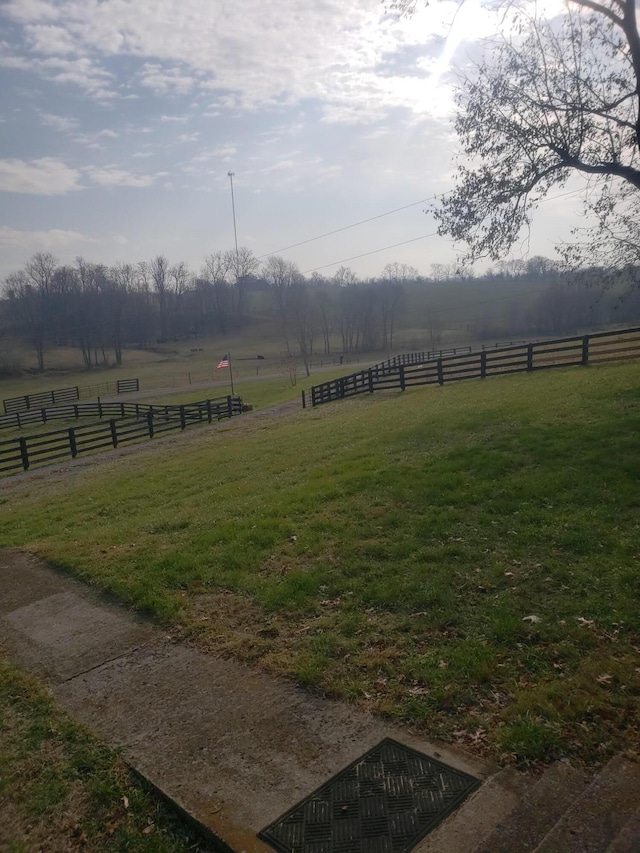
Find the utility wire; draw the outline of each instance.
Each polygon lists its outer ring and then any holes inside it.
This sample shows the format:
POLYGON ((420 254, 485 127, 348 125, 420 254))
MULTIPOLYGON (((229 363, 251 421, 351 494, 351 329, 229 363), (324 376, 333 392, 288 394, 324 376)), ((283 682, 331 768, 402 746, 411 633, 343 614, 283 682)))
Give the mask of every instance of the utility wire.
POLYGON ((426 202, 435 200, 438 196, 434 195, 415 202, 382 213, 339 228, 330 231, 287 246, 272 252, 265 253, 257 258, 261 259, 270 255, 274 255, 288 250, 350 229, 358 226, 410 208, 426 202))
POLYGON ((304 274, 328 267, 333 266, 381 252, 431 237, 436 236, 438 232, 431 232, 431 233, 414 238, 364 253, 341 260, 319 266, 303 271, 304 274))
MULTIPOLYGON (((447 191, 440 194, 435 194, 417 201, 353 223, 312 237, 287 246, 272 252, 265 253, 257 257, 258 260, 273 255, 328 237, 410 208, 448 195, 453 191, 447 191)), ((378 249, 371 252, 361 254, 345 260, 318 266, 305 272, 310 272, 362 257, 379 252, 385 249, 378 249)), ((585 190, 571 190, 554 196, 540 199, 539 203, 550 201, 573 195, 581 194, 585 190)), ((385 248, 393 248, 404 244, 400 243, 385 248)))
MULTIPOLYGON (((367 252, 338 261, 322 265, 303 271, 304 274, 367 256, 433 236, 437 235, 437 231, 433 233, 367 252)), ((306 240, 301 243, 294 244, 294 247, 320 239, 325 236, 343 231, 388 215, 431 200, 435 200, 438 196, 435 195, 430 197, 394 210, 370 218, 319 236, 306 240)), ((540 199, 539 203, 555 200, 574 195, 582 194, 585 190, 579 189, 577 190, 571 190, 557 195, 540 199)), ((440 197, 443 197, 450 193, 443 193, 440 197)))

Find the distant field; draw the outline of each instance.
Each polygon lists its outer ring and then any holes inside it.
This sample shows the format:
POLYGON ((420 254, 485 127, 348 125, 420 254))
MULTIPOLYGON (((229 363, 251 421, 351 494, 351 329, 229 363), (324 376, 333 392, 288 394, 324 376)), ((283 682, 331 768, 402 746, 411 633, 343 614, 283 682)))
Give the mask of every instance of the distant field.
POLYGON ((0 499, 0 544, 26 548, 176 625, 207 649, 238 658, 409 723, 427 732, 506 761, 537 762, 563 755, 598 763, 617 749, 639 750, 640 536, 638 525, 640 462, 640 369, 636 364, 562 370, 366 396, 282 417, 246 417, 192 434, 187 446, 175 441, 118 459, 109 456, 89 469, 34 477, 10 487, 0 499))
MULTIPOLYGON (((142 392, 203 384, 222 389, 227 383, 228 372, 216 371, 216 364, 226 352, 231 352, 234 379, 247 380, 268 376, 290 381, 290 359, 286 357, 283 341, 269 322, 241 334, 221 336, 211 339, 192 339, 153 345, 150 349, 125 349, 122 366, 100 366, 91 370, 84 369, 79 350, 61 347, 48 350, 45 357, 46 373, 38 374, 35 370, 35 359, 27 353, 22 356, 23 366, 30 369, 21 376, 0 380, 0 408, 4 398, 69 386, 80 386, 83 399, 113 396, 117 380, 123 378, 139 378, 142 392), (257 355, 263 355, 265 359, 257 359, 257 355)), ((376 363, 400 352, 426 350, 433 344, 425 330, 408 328, 397 332, 392 350, 355 354, 344 354, 343 372, 376 363)), ((320 341, 311 360, 316 370, 339 365, 341 346, 339 338, 334 336, 331 356, 324 355, 320 341)), ((460 330, 444 329, 435 345, 439 348, 469 342, 460 330)), ((299 358, 295 378, 298 384, 304 384, 307 376, 299 358)))
MULTIPOLYGON (((84 399, 114 395, 117 379, 139 378, 142 391, 202 384, 220 388, 228 385, 228 371, 216 371, 217 363, 227 352, 231 352, 234 380, 255 379, 266 376, 290 380, 290 361, 280 338, 270 333, 269 327, 237 335, 220 336, 214 339, 192 339, 155 345, 149 349, 124 350, 122 366, 100 367, 90 370, 82 368, 79 350, 56 348, 48 351, 45 360, 47 371, 40 375, 32 369, 21 376, 0 380, 0 399, 63 387, 79 386, 84 399)), ((339 364, 339 342, 333 354, 326 357, 319 348, 312 360, 315 369, 339 364)), ((376 353, 344 357, 347 364, 356 364, 361 357, 367 364, 382 360, 387 354, 376 353)), ((303 366, 299 363, 296 372, 297 381, 301 383, 306 375, 303 366)), ((25 365, 35 367, 26 359, 25 365)))

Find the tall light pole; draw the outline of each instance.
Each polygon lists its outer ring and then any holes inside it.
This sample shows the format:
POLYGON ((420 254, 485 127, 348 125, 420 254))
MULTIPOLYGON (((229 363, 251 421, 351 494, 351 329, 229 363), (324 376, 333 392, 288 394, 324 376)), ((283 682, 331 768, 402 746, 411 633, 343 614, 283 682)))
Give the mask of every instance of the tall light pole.
POLYGON ((229 170, 228 175, 230 179, 231 192, 232 208, 233 215, 234 235, 235 244, 236 262, 236 266, 238 270, 238 247, 237 234, 236 219, 235 206, 234 191, 233 182, 234 172, 230 171, 229 170))

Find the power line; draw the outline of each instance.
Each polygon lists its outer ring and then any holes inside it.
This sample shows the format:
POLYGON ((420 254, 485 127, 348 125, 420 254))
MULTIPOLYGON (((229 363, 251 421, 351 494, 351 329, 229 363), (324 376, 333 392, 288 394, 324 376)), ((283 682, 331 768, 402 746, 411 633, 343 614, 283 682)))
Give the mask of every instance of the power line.
POLYGON ((268 253, 258 256, 259 259, 285 251, 345 231, 358 226, 364 224, 427 202, 435 200, 438 196, 434 195, 415 202, 382 213, 359 221, 324 233, 268 253))
MULTIPOLYGON (((438 197, 443 198, 453 191, 448 191, 439 195, 435 194, 417 201, 382 213, 312 237, 271 252, 265 253, 257 257, 258 260, 268 256, 280 253, 345 231, 376 220, 427 202, 436 200, 438 197)), ((354 257, 315 267, 304 272, 310 272, 363 257, 421 239, 428 236, 434 236, 430 234, 419 238, 358 255, 354 257)), ((538 203, 554 200, 573 195, 581 194, 585 190, 572 190, 550 197, 541 198, 538 203)))
POLYGON ((318 270, 364 257, 388 250, 394 248, 425 239, 429 237, 436 236, 438 232, 431 232, 431 233, 414 238, 364 253, 341 260, 319 266, 303 271, 304 274, 318 270))
MULTIPOLYGON (((438 231, 433 233, 364 253, 345 259, 322 265, 303 271, 304 274, 364 257, 424 239, 428 237, 437 235, 438 231)), ((430 200, 434 200, 439 197, 435 195, 417 202, 416 202, 386 213, 364 220, 326 234, 325 234, 302 242, 307 243, 321 238, 356 226, 408 208, 430 200)), ((568 191, 551 197, 543 197, 538 203, 555 200, 574 195, 582 194, 585 190, 580 189, 568 191)), ((440 195, 440 197, 443 197, 452 191, 440 195)), ((304 243, 299 243, 294 246, 302 245, 304 243)))

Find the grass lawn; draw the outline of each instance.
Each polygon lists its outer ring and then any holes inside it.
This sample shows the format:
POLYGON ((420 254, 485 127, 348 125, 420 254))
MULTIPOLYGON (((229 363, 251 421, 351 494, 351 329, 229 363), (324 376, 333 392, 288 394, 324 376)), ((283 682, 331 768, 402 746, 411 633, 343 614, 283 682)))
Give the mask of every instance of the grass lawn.
POLYGON ((122 762, 53 705, 48 695, 38 683, 7 663, 0 654, 0 848, 7 853, 29 853, 37 851, 99 851, 107 849, 145 853, 185 853, 190 850, 204 850, 190 830, 134 781, 122 762))
POLYGON ((26 548, 176 625, 203 647, 241 659, 406 722, 427 733, 509 762, 547 761, 562 755, 597 763, 619 749, 640 751, 640 612, 640 490, 640 369, 636 364, 561 370, 366 396, 277 419, 246 419, 204 431, 181 449, 179 442, 63 477, 27 479, 0 498, 0 544, 26 548))

